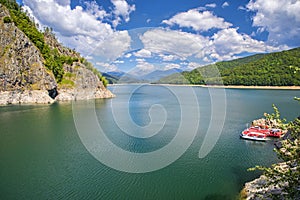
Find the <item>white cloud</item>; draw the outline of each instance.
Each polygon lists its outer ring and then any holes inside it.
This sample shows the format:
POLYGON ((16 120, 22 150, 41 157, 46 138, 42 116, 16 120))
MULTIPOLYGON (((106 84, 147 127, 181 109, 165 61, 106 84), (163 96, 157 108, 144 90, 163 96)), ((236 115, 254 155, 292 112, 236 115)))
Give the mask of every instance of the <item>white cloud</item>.
POLYGON ((93 57, 91 56, 86 56, 85 58, 88 60, 93 60, 93 57))
POLYGON ((96 67, 102 72, 106 72, 119 71, 119 70, 116 65, 111 64, 107 63, 100 62, 96 62, 96 67))
POLYGON ((137 63, 136 67, 135 67, 130 71, 128 73, 135 76, 142 76, 147 74, 151 72, 156 70, 156 67, 152 64, 145 61, 142 61, 137 63))
POLYGON ((113 62, 116 64, 123 64, 125 62, 122 60, 117 60, 113 62))
POLYGON ((171 55, 173 54, 169 55, 162 54, 158 55, 161 57, 163 61, 173 61, 179 59, 179 57, 175 55, 171 55))
POLYGON ((131 19, 130 18, 129 16, 131 12, 135 11, 135 5, 130 5, 125 1, 127 0, 111 0, 112 4, 114 5, 114 9, 113 13, 115 14, 116 18, 114 22, 114 26, 116 26, 120 23, 121 19, 122 17, 124 21, 127 22, 131 19))
POLYGON ((149 58, 153 55, 152 54, 151 51, 144 49, 142 49, 138 51, 134 53, 133 52, 134 56, 138 57, 149 58))
POLYGON ((238 9, 239 10, 248 10, 243 6, 239 6, 238 9))
POLYGON ((127 31, 117 31, 110 35, 110 37, 102 41, 97 44, 97 43, 94 44, 95 48, 92 54, 98 55, 100 57, 104 60, 112 61, 123 55, 130 47, 131 38, 130 37, 127 31))
POLYGON ((168 70, 176 68, 180 69, 182 67, 178 64, 174 63, 168 63, 168 65, 167 63, 163 69, 164 70, 168 70))
POLYGON ((198 63, 194 62, 190 62, 190 64, 189 62, 186 68, 186 70, 188 70, 189 71, 202 66, 203 65, 201 65, 198 63))
POLYGON ((133 55, 130 53, 128 53, 124 55, 125 58, 129 58, 133 55))
POLYGON ((186 27, 194 29, 196 31, 207 31, 213 28, 222 29, 232 26, 232 24, 227 22, 222 18, 215 16, 212 12, 208 11, 199 12, 199 10, 197 9, 191 9, 186 12, 182 12, 177 14, 170 19, 168 20, 164 20, 161 22, 171 26, 172 26, 176 24, 180 27, 186 27))
MULTIPOLYGON (((153 29, 145 32, 140 38, 146 50, 159 54, 163 61, 173 61, 177 59, 186 60, 191 59, 195 57, 203 61, 201 64, 210 63, 217 61, 227 60, 237 58, 238 55, 242 53, 260 53, 271 52, 281 50, 286 48, 286 46, 281 46, 277 47, 271 46, 262 41, 255 40, 248 35, 247 34, 239 33, 237 28, 227 28, 219 31, 209 38, 210 37, 204 37, 200 35, 167 29, 153 29)), ((191 69, 192 65, 187 68, 191 69)))
MULTIPOLYGON (((83 9, 81 6, 77 6, 72 10, 70 6, 70 1, 48 0, 23 0, 24 8, 35 17, 40 24, 50 27, 52 27, 60 42, 69 47, 75 49, 85 56, 89 55, 95 57, 99 56, 108 60, 113 60, 124 53, 130 47, 130 37, 127 31, 114 31, 111 25, 102 21, 105 17, 110 15, 93 1, 89 3, 85 3, 87 9, 83 9)), ((123 14, 120 10, 119 14, 123 14)))
POLYGON ((262 53, 275 51, 285 49, 285 46, 275 47, 266 44, 265 42, 256 40, 252 38, 247 34, 239 33, 236 28, 227 28, 219 31, 209 38, 210 37, 204 37, 200 35, 167 29, 153 29, 145 32, 140 38, 146 50, 159 54, 163 61, 173 61, 177 59, 186 60, 196 58, 202 60, 202 64, 237 58, 238 55, 245 52, 252 53, 262 53))
POLYGON ((270 1, 262 0, 258 0, 254 1, 252 0, 247 4, 247 9, 256 13, 253 18, 253 26, 261 27, 265 29, 265 30, 269 32, 268 38, 268 42, 275 44, 287 44, 290 46, 300 46, 300 33, 299 35, 300 29, 300 1, 294 0, 274 0, 270 1))
POLYGON ((215 3, 210 3, 212 4, 206 4, 205 7, 214 8, 217 6, 215 3))
POLYGON ((138 58, 134 60, 139 63, 143 63, 147 61, 143 58, 138 58))
POLYGON ((184 60, 185 59, 190 56, 199 54, 199 53, 209 42, 208 38, 202 36, 184 32, 172 30, 164 29, 151 29, 153 30, 146 31, 140 38, 143 44, 144 44, 144 48, 154 53, 161 54, 168 54, 175 55, 184 60))
POLYGON ((207 48, 205 54, 206 55, 218 61, 223 60, 227 60, 236 58, 236 55, 244 52, 253 53, 262 53, 275 51, 280 49, 280 48, 267 45, 263 41, 259 41, 251 38, 249 35, 238 33, 236 28, 229 28, 221 30, 213 35, 210 42, 210 47, 207 48))
POLYGON ((230 6, 229 5, 229 3, 228 2, 224 2, 222 5, 222 8, 230 6))
POLYGON ((90 1, 92 2, 87 1, 85 2, 86 8, 86 12, 87 12, 97 18, 101 20, 102 20, 106 17, 109 17, 110 16, 105 10, 101 9, 97 3, 95 2, 97 1, 90 1))
MULTIPOLYGON (((113 31, 110 25, 97 20, 98 15, 96 16, 92 15, 89 11, 84 11, 81 6, 76 6, 73 10, 70 6, 63 6, 57 3, 59 1, 51 0, 24 0, 25 9, 30 10, 33 15, 44 25, 51 27, 57 32, 64 36, 79 35, 87 35, 93 37, 98 37, 102 38, 106 35, 110 35, 113 31)), ((99 10, 105 12, 100 8, 98 7, 99 10)))

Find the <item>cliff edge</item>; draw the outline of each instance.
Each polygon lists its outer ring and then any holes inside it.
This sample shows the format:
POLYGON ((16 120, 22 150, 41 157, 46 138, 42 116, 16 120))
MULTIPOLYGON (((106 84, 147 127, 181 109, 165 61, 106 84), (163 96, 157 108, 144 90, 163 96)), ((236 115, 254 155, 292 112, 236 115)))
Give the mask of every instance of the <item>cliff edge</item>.
MULTIPOLYGON (((39 33, 44 42, 42 50, 37 42, 32 40, 23 30, 19 28, 19 24, 15 22, 18 17, 15 13, 22 12, 21 10, 15 12, 11 15, 12 9, 0 4, 0 105, 12 104, 35 103, 52 103, 55 101, 74 100, 100 98, 110 98, 114 96, 104 85, 99 72, 75 51, 65 47, 58 42, 55 37, 49 29, 42 33, 34 27, 36 32, 39 33), (56 73, 58 68, 60 73, 56 73)), ((26 19, 30 20, 28 16, 26 19)), ((31 22, 31 25, 35 23, 31 22)))

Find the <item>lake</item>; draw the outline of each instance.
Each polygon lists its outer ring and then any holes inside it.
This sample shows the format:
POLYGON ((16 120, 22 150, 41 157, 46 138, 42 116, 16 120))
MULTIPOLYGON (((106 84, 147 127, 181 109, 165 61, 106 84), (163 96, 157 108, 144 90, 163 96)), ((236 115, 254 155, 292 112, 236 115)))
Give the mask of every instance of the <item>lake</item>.
POLYGON ((212 89, 197 87, 146 85, 119 85, 109 87, 118 96, 113 99, 57 103, 50 105, 15 105, 0 107, 0 199, 232 199, 236 198, 244 183, 259 176, 259 172, 248 172, 247 169, 256 165, 269 165, 278 161, 274 152, 274 139, 265 143, 241 140, 238 135, 254 119, 262 117, 264 112, 273 112, 272 103, 278 107, 283 117, 291 120, 299 115, 299 105, 293 98, 300 95, 299 90, 212 89), (96 137, 100 129, 104 132, 103 140, 96 137), (110 140, 112 145, 102 143, 106 140, 110 140), (217 132, 218 126, 222 132, 217 132), (200 150, 205 145, 204 151, 200 150))

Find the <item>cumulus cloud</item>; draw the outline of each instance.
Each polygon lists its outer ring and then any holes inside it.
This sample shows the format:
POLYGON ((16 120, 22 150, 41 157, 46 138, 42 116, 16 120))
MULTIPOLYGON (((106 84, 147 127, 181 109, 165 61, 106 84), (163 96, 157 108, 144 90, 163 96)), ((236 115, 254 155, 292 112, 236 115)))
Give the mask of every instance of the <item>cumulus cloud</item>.
POLYGON ((153 64, 149 63, 142 59, 140 60, 138 60, 138 62, 136 66, 137 67, 135 67, 130 71, 128 73, 135 76, 142 76, 147 74, 155 70, 156 70, 156 68, 153 64))
POLYGON ((253 53, 259 53, 270 52, 275 51, 280 49, 280 48, 267 45, 263 41, 259 41, 251 38, 250 36, 246 34, 238 33, 236 28, 229 28, 221 30, 213 35, 210 42, 210 46, 206 49, 205 55, 206 55, 218 61, 223 60, 227 60, 236 58, 236 54, 237 55, 244 52, 253 53))
MULTIPOLYGON (((85 9, 79 5, 72 9, 70 5, 70 1, 66 0, 62 1, 58 0, 24 0, 24 9, 28 11, 42 25, 52 27, 60 42, 71 48, 74 48, 85 56, 89 55, 95 57, 101 57, 107 60, 112 60, 123 54, 130 47, 130 37, 127 31, 115 31, 110 24, 106 23, 103 19, 110 15, 94 1, 90 2, 85 2, 85 9)), ((118 2, 116 4, 119 11, 114 11, 118 14, 123 15, 125 14, 118 2)))
POLYGON ((102 71, 100 72, 106 72, 119 71, 118 67, 116 65, 102 62, 96 62, 96 67, 102 71))
POLYGON ((184 27, 191 28, 196 31, 207 31, 213 28, 222 29, 232 26, 232 24, 227 22, 222 18, 216 16, 210 11, 199 11, 199 9, 191 9, 186 12, 182 12, 177 14, 170 19, 168 20, 163 20, 162 23, 172 26, 174 25, 178 25, 180 27, 184 27))
MULTIPOLYGON (((77 6, 72 10, 69 4, 68 6, 64 5, 64 6, 58 3, 60 1, 52 0, 24 0, 24 7, 26 10, 30 10, 34 17, 38 19, 42 24, 53 28, 57 32, 64 36, 79 35, 87 35, 93 37, 103 37, 112 33, 113 31, 108 23, 103 23, 97 19, 98 15, 96 16, 92 15, 89 11, 85 12, 81 6, 77 6)), ((99 10, 105 14, 105 11, 98 7, 99 10)))
POLYGON ((164 66, 163 70, 168 70, 176 68, 180 69, 182 67, 178 64, 174 63, 168 63, 164 66))
POLYGON ((121 19, 122 19, 126 22, 127 22, 131 19, 130 18, 129 16, 131 12, 135 11, 135 5, 130 5, 125 1, 127 0, 111 0, 112 4, 114 5, 114 9, 113 13, 115 14, 116 18, 113 23, 115 27, 116 26, 120 23, 121 19))
MULTIPOLYGON (((245 52, 252 53, 259 53, 270 52, 284 49, 284 47, 275 47, 268 45, 262 41, 255 40, 248 35, 247 34, 239 33, 237 28, 227 28, 218 31, 212 37, 204 37, 200 35, 166 29, 155 29, 147 31, 141 36, 141 40, 144 46, 144 48, 154 53, 158 53, 163 61, 173 61, 177 59, 186 60, 193 59, 193 57, 202 60, 202 64, 237 58, 238 55, 245 52)), ((192 66, 188 67, 192 69, 192 66)))
POLYGON ((160 54, 159 56, 161 57, 163 61, 173 61, 181 58, 177 57, 179 56, 173 55, 171 53, 171 55, 160 54))
POLYGON ((287 44, 290 46, 300 46, 300 33, 299 35, 300 27, 300 1, 294 0, 274 0, 270 1, 260 0, 251 0, 247 5, 247 10, 255 12, 253 19, 253 26, 259 27, 269 32, 268 38, 268 42, 275 45, 282 44, 287 44))
POLYGON ((200 35, 193 34, 180 31, 171 30, 165 29, 151 29, 153 30, 146 31, 140 38, 144 46, 144 48, 154 53, 161 54, 169 54, 178 56, 180 58, 185 59, 190 56, 194 55, 198 55, 198 54, 207 44, 209 39, 200 35))
POLYGON ((152 54, 151 51, 150 51, 146 49, 142 49, 134 53, 134 56, 138 57, 149 58, 153 55, 152 54))

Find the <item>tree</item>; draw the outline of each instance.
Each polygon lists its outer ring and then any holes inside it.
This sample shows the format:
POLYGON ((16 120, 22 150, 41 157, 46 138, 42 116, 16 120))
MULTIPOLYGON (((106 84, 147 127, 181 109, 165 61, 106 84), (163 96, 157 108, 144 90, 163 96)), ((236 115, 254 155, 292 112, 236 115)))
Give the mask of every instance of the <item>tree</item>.
MULTIPOLYGON (((300 116, 293 121, 285 125, 289 131, 290 137, 289 137, 281 142, 281 147, 276 149, 275 150, 279 159, 280 159, 284 162, 280 164, 275 164, 270 167, 257 166, 248 170, 262 170, 267 178, 267 186, 276 186, 282 189, 282 192, 279 194, 269 194, 271 198, 278 199, 300 199, 300 116)), ((273 105, 275 113, 273 114, 268 114, 267 117, 283 122, 280 118, 280 114, 277 108, 273 105)), ((294 99, 300 102, 300 98, 296 98, 294 99)))

